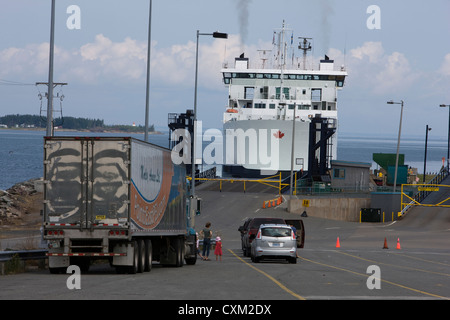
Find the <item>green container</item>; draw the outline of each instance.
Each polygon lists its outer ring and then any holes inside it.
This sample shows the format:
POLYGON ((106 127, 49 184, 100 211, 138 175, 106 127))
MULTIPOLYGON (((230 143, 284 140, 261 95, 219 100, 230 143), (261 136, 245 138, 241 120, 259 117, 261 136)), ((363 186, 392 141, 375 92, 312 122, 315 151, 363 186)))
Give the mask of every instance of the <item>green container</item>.
MULTIPOLYGON (((398 168, 397 177, 397 181, 396 185, 407 184, 408 166, 406 165, 399 165, 398 168)), ((392 185, 394 184, 395 174, 395 165, 391 165, 393 166, 388 166, 387 175, 387 183, 388 185, 392 185)))

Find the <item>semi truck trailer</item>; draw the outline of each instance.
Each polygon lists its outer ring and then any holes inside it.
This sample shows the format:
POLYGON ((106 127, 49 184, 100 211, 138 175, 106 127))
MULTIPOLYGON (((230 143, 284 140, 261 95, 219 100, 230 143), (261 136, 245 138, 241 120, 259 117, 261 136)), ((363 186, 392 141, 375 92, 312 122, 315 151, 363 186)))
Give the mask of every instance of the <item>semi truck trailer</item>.
POLYGON ((108 259, 118 272, 137 273, 151 271, 153 261, 165 265, 180 267, 184 264, 195 264, 197 251, 192 212, 187 191, 186 170, 184 164, 177 165, 172 162, 170 150, 153 144, 129 137, 44 137, 44 176, 43 239, 48 245, 48 259, 50 273, 64 272, 69 265, 78 265, 82 271, 87 271, 93 259, 108 259))

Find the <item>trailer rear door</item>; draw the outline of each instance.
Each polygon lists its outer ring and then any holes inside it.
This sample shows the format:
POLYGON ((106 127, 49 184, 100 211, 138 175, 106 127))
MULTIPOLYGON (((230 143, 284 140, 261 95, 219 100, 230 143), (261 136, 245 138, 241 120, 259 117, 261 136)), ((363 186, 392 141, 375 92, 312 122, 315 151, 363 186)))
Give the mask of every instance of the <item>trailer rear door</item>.
POLYGON ((51 137, 45 139, 44 158, 45 201, 44 212, 45 222, 56 224, 75 225, 84 228, 91 228, 106 225, 124 225, 129 219, 129 149, 130 141, 125 138, 95 138, 51 137))

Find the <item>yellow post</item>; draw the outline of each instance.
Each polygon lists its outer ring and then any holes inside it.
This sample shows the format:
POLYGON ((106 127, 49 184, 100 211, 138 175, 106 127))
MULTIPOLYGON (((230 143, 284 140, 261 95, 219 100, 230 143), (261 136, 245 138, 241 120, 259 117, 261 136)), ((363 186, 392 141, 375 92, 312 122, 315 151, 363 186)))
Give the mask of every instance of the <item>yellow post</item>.
POLYGON ((281 194, 281 189, 282 185, 281 187, 282 182, 281 177, 281 172, 280 170, 279 177, 279 194, 281 194))
POLYGON ((297 187, 296 184, 297 186, 297 171, 294 176, 295 177, 294 184, 294 189, 293 194, 296 195, 296 191, 297 187))

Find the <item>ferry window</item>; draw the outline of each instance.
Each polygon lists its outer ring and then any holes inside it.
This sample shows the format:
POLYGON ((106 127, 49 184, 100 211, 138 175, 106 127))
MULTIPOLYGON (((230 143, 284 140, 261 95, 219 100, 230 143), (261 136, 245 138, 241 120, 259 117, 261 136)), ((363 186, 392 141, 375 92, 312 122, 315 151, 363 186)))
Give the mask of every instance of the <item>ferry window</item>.
POLYGON ((266 104, 262 103, 255 103, 254 106, 255 109, 264 109, 266 108, 266 104))
POLYGON ((310 105, 298 105, 298 110, 308 110, 310 109, 310 105))
POLYGON ((245 87, 244 90, 245 90, 244 95, 244 99, 253 99, 254 97, 254 87, 245 87))
MULTIPOLYGON (((289 99, 290 88, 285 88, 287 87, 283 88, 283 92, 285 99, 289 99)), ((280 99, 281 98, 280 95, 280 89, 282 88, 278 87, 276 89, 276 99, 280 99)))
POLYGON ((269 104, 269 109, 275 109, 276 105, 274 104, 269 104))
POLYGON ((297 77, 297 80, 304 80, 305 79, 304 75, 297 75, 296 79, 297 77))
POLYGON ((310 75, 304 75, 304 80, 312 80, 312 76, 310 75))
POLYGON ((280 75, 278 74, 273 74, 271 75, 272 79, 280 79, 280 75))
POLYGON ((296 75, 288 75, 288 79, 295 80, 296 79, 296 75))
POLYGON ((337 82, 336 80, 336 85, 339 87, 343 87, 344 82, 340 80, 338 80, 337 82))
POLYGON ((262 79, 263 78, 263 74, 256 74, 256 78, 258 79, 262 79))
POLYGON ((314 101, 321 101, 322 99, 321 100, 322 89, 311 89, 311 100, 314 101))
POLYGON ((293 110, 294 108, 294 104, 289 104, 288 107, 289 110, 293 110))
POLYGON ((231 80, 231 73, 224 73, 223 75, 224 79, 224 83, 226 84, 230 84, 231 80))
POLYGON ((264 74, 264 78, 267 79, 271 79, 271 74, 264 74))

